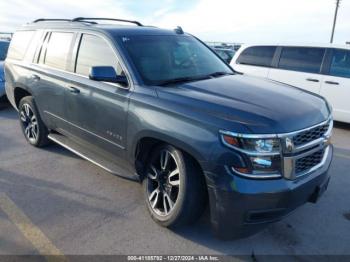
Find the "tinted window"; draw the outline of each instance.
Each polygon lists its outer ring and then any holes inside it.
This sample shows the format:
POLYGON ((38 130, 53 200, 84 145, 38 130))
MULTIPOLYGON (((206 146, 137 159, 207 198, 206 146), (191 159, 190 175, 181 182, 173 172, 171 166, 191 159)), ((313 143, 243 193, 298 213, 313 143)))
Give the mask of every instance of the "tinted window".
POLYGON ((34 34, 34 31, 19 31, 14 34, 12 39, 11 42, 8 54, 8 57, 14 59, 20 60, 23 58, 34 34))
POLYGON ((116 55, 112 49, 105 40, 99 37, 92 35, 84 34, 81 40, 77 61, 76 69, 76 73, 86 76, 88 76, 92 66, 113 66, 118 74, 122 74, 122 70, 118 62, 116 55))
POLYGON ((228 63, 230 63, 235 52, 236 51, 231 50, 215 49, 213 50, 224 60, 228 63))
POLYGON ((243 64, 261 66, 271 66, 272 61, 276 48, 277 47, 269 46, 257 46, 255 47, 250 47, 244 50, 239 57, 237 61, 238 64, 243 64))
POLYGON ((222 50, 214 49, 214 50, 223 60, 228 61, 230 57, 229 56, 226 52, 222 50))
POLYGON ((73 33, 57 32, 52 32, 48 44, 45 57, 44 64, 60 69, 65 69, 67 64, 68 56, 71 44, 73 37, 73 33))
POLYGON ((333 76, 344 77, 350 78, 350 51, 348 50, 334 49, 331 61, 330 72, 329 74, 333 76))
POLYGON ((232 73, 231 69, 214 54, 210 49, 194 38, 186 35, 132 35, 134 36, 122 37, 120 38, 131 59, 145 83, 151 85, 160 85, 165 82, 171 81, 176 79, 193 78, 198 78, 205 77, 216 72, 232 73))
POLYGON ((5 41, 0 41, 0 61, 1 61, 5 60, 9 44, 9 42, 5 41))
POLYGON ((314 48, 292 47, 283 47, 278 67, 284 69, 304 72, 315 73, 319 73, 321 66, 325 50, 324 48, 314 48))

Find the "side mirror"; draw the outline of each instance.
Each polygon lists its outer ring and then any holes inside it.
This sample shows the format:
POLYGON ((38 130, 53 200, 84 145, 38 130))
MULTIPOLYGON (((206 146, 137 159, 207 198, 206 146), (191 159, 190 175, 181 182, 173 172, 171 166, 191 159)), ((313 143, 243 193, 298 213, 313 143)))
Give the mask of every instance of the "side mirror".
POLYGON ((127 87, 128 83, 126 76, 121 75, 117 75, 115 69, 111 66, 94 66, 90 68, 90 70, 89 79, 97 81, 101 81, 108 82, 117 83, 127 87))

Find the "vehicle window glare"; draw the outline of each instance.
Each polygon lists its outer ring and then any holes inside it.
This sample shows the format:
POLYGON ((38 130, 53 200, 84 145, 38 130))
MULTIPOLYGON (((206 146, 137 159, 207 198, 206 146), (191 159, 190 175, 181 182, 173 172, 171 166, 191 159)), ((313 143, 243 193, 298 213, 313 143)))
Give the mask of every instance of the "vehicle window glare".
POLYGON ((244 50, 239 57, 237 61, 238 64, 242 64, 259 66, 263 66, 267 67, 271 66, 272 61, 276 48, 277 47, 271 46, 253 46, 255 47, 250 47, 244 50))
POLYGON ((184 35, 167 35, 149 36, 144 35, 140 36, 135 36, 121 37, 124 46, 132 61, 145 84, 156 85, 169 80, 183 78, 194 78, 211 74, 218 72, 223 72, 232 73, 229 67, 218 58, 211 50, 196 39, 192 37, 184 35))
POLYGON ((9 47, 8 57, 14 59, 19 60, 23 59, 24 56, 29 45, 34 34, 34 31, 17 31, 13 36, 11 40, 10 49, 9 47))
POLYGON ((331 61, 330 72, 329 74, 333 76, 343 77, 350 78, 350 51, 348 50, 334 49, 331 61))
POLYGON ((214 51, 223 59, 226 61, 229 59, 229 56, 225 51, 216 49, 214 51))
POLYGON ((324 48, 318 48, 296 47, 283 47, 278 67, 279 68, 290 70, 297 71, 312 73, 319 73, 321 66, 325 50, 324 48))
POLYGON ((6 59, 6 56, 9 45, 9 42, 5 41, 0 41, 0 61, 2 61, 6 59))
POLYGON ((113 66, 115 69, 118 75, 123 74, 122 69, 119 63, 115 53, 105 40, 100 37, 88 34, 84 34, 81 40, 80 46, 79 48, 77 61, 76 68, 76 73, 86 76, 88 76, 92 66, 113 66))
POLYGON ((51 66, 55 68, 64 70, 66 67, 68 59, 68 56, 71 44, 73 37, 73 33, 59 32, 52 32, 48 44, 45 57, 44 64, 51 66))
POLYGON ((30 62, 33 60, 35 52, 38 46, 39 40, 41 39, 43 32, 41 31, 36 31, 32 39, 30 44, 27 49, 26 54, 24 56, 23 60, 30 62))

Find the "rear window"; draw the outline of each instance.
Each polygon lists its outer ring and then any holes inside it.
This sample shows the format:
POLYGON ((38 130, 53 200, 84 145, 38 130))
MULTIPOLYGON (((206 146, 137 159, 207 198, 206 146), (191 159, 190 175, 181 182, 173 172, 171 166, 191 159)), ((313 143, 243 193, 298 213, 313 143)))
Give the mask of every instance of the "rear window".
POLYGON ((271 66, 272 61, 276 48, 275 46, 253 46, 255 47, 250 47, 244 50, 240 55, 237 61, 238 64, 242 64, 259 66, 263 66, 267 67, 271 66))
POLYGON ((296 71, 312 73, 319 73, 320 71, 323 58, 325 52, 325 48, 317 48, 295 47, 284 47, 282 50, 280 60, 278 66, 278 68, 296 71))
POLYGON ((52 32, 47 46, 44 64, 55 68, 64 70, 66 67, 71 44, 73 39, 73 33, 63 32, 52 32))
POLYGON ((330 72, 329 74, 333 76, 350 78, 350 51, 348 50, 335 49, 333 52, 331 61, 330 72))
POLYGON ((31 41, 35 31, 17 31, 13 36, 11 42, 10 47, 8 51, 8 57, 12 59, 21 60, 22 60, 31 41))

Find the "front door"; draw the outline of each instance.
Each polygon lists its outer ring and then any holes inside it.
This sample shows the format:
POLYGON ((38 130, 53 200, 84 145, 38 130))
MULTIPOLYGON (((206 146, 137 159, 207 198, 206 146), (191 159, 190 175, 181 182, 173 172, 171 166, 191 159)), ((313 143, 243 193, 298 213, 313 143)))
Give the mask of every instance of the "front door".
POLYGON ((89 71, 92 66, 113 66, 118 74, 122 74, 123 72, 115 52, 107 41, 100 36, 88 34, 82 34, 77 51, 76 64, 74 69, 75 73, 70 78, 70 82, 66 87, 66 118, 70 125, 70 130, 71 134, 116 156, 123 156, 125 152, 126 140, 126 122, 130 90, 125 87, 110 83, 94 81, 89 79, 89 71))
POLYGON ((268 77, 268 73, 270 69, 276 49, 276 46, 254 46, 246 48, 237 58, 236 61, 232 60, 231 65, 235 71, 249 75, 266 78, 268 77))

